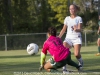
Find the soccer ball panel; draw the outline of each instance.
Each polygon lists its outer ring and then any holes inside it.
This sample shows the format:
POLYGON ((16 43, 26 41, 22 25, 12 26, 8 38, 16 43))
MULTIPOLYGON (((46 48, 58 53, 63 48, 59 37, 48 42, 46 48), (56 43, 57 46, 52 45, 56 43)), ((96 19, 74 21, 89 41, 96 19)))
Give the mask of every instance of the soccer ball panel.
POLYGON ((39 49, 38 45, 34 43, 30 43, 27 47, 27 53, 30 55, 34 55, 38 53, 39 49))

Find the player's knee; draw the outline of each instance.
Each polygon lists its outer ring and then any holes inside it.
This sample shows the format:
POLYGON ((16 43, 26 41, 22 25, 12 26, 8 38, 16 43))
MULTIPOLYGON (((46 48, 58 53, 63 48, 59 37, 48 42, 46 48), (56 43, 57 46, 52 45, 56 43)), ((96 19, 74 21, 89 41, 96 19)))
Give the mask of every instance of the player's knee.
POLYGON ((70 45, 65 42, 63 43, 64 47, 69 48, 70 48, 70 45))
POLYGON ((44 69, 47 70, 49 68, 46 66, 44 66, 44 69))
POLYGON ((66 43, 64 42, 63 43, 63 44, 66 48, 66 43))

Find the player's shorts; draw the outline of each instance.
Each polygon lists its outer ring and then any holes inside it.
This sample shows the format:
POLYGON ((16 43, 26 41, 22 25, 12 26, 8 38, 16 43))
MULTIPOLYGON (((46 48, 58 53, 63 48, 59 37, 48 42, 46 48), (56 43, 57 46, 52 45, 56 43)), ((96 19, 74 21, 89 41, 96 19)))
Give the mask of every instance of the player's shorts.
POLYGON ((76 37, 78 38, 64 38, 66 39, 62 42, 64 42, 68 43, 71 47, 77 44, 81 44, 82 46, 82 38, 80 37, 76 37))
POLYGON ((70 53, 68 57, 65 57, 67 58, 63 60, 58 62, 55 62, 53 58, 51 58, 46 62, 50 61, 50 62, 54 69, 57 69, 62 67, 66 65, 68 61, 72 60, 71 59, 71 55, 70 53))

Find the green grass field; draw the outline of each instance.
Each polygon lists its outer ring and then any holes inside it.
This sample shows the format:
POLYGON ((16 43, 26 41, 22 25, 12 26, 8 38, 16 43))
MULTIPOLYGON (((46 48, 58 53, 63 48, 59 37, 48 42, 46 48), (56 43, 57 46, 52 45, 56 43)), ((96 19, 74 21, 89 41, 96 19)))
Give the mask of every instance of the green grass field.
MULTIPOLYGON (((0 75, 63 75, 61 74, 50 74, 48 73, 43 70, 42 72, 39 72, 38 69, 40 65, 39 63, 40 59, 40 52, 36 55, 35 56, 31 56, 27 54, 26 50, 12 50, 8 51, 0 51, 0 75)), ((100 56, 96 56, 95 54, 97 53, 97 46, 90 46, 86 47, 82 47, 81 52, 84 62, 83 72, 80 74, 78 74, 79 75, 100 75, 100 56)), ((68 74, 71 75, 77 75, 77 74, 78 73, 76 69, 74 67, 68 66, 68 70, 72 70, 76 72, 74 73, 73 71, 73 74, 68 74)), ((73 49, 71 49, 72 55, 72 59, 76 62, 78 63, 76 59, 73 54, 73 49)), ((50 54, 49 56, 48 54, 47 59, 50 58, 50 54)), ((59 69, 60 71, 62 70, 60 69, 59 69)))

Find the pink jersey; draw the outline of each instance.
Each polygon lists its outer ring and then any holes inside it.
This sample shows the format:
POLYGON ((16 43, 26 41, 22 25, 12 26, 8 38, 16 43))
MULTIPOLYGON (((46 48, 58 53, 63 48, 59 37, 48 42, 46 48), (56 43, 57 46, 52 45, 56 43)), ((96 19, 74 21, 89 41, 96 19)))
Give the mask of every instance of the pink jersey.
POLYGON ((69 49, 70 48, 66 48, 64 47, 62 42, 60 38, 52 36, 50 36, 44 43, 42 51, 44 54, 47 54, 47 50, 49 52, 52 57, 53 57, 56 62, 58 62, 62 60, 66 59, 70 52, 69 49))

